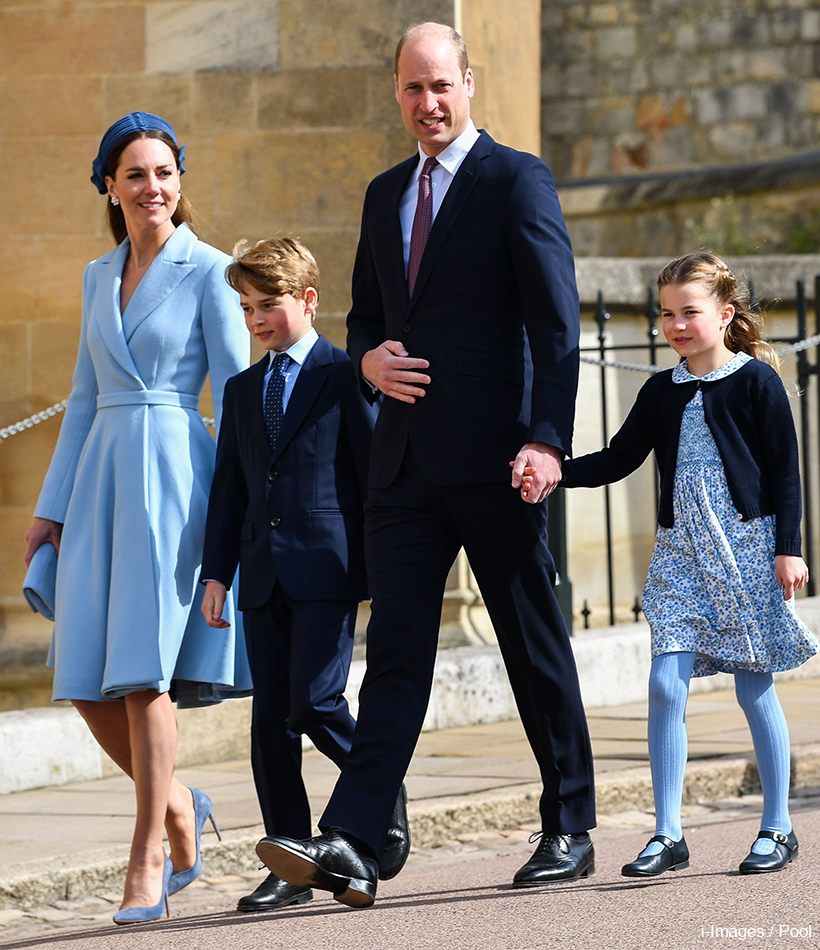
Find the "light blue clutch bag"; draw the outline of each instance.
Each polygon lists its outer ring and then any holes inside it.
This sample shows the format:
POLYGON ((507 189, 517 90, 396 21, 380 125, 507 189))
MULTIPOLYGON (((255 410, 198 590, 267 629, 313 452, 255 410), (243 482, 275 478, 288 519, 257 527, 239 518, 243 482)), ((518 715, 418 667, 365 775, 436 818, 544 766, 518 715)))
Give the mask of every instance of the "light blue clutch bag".
POLYGON ((57 564, 57 556, 54 546, 51 542, 44 542, 35 552, 30 563, 23 585, 23 593, 32 611, 40 613, 48 620, 54 621, 54 612, 57 564))

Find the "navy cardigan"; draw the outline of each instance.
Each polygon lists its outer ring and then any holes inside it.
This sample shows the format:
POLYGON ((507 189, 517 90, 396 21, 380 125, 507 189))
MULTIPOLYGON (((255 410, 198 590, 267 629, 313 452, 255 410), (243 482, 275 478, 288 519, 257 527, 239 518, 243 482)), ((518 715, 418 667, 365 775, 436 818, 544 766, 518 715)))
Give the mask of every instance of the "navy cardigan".
POLYGON ((638 468, 654 448, 661 479, 658 524, 668 528, 674 524, 673 490, 682 412, 698 388, 702 389, 705 420, 719 450, 733 503, 744 521, 767 515, 776 515, 776 555, 801 555, 801 493, 797 442, 791 408, 782 381, 772 366, 753 359, 731 374, 717 381, 672 383, 672 369, 654 375, 644 384, 624 424, 611 440, 609 448, 564 462, 562 487, 595 487, 620 480, 638 468))

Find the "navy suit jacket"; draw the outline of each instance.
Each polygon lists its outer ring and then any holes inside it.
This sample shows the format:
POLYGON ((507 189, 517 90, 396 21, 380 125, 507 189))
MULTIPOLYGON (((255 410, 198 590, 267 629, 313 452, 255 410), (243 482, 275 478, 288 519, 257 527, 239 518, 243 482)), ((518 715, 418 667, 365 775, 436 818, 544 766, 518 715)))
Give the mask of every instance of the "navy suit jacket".
POLYGON ((570 455, 578 372, 579 307, 571 247, 550 171, 538 157, 499 145, 483 131, 457 172, 438 212, 423 255, 413 296, 409 298, 403 260, 399 203, 418 161, 417 154, 372 180, 365 199, 360 240, 353 274, 353 305, 348 317, 348 351, 358 372, 363 354, 388 339, 401 341, 411 356, 429 360, 431 381, 424 396, 411 405, 386 397, 375 429, 369 481, 375 488, 388 488, 400 468, 408 442, 422 475, 436 485, 478 484, 510 480, 509 463, 528 440, 550 444, 570 455))
POLYGON ((263 417, 263 387, 268 355, 247 370, 226 381, 215 471, 210 494, 201 578, 221 581, 229 588, 239 564, 240 574, 238 607, 243 610, 263 607, 278 578, 285 593, 298 600, 333 599, 357 601, 367 598, 363 548, 363 504, 374 412, 363 399, 349 357, 320 336, 301 368, 288 403, 276 449, 271 454, 263 417))

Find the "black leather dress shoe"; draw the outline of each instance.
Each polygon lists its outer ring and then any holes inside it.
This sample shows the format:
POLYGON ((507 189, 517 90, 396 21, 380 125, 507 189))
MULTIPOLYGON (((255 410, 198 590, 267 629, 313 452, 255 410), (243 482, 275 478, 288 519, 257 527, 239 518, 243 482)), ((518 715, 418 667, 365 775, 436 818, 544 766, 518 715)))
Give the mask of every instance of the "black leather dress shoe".
POLYGON ((689 864, 689 852, 683 836, 678 842, 664 835, 654 835, 648 844, 658 842, 663 845, 663 849, 660 853, 637 858, 632 862, 623 866, 621 872, 623 876, 632 877, 646 877, 658 875, 667 870, 677 870, 687 868, 689 864))
POLYGON ((270 873, 252 893, 241 898, 238 903, 237 911, 250 912, 264 911, 304 903, 312 899, 312 891, 307 888, 292 885, 270 873))
POLYGON ((528 862, 517 871, 513 880, 513 887, 530 887, 553 883, 572 881, 592 875, 595 869, 593 844, 588 836, 580 840, 573 835, 565 835, 541 833, 541 839, 534 853, 528 862))
POLYGON ((798 859, 798 843, 793 831, 786 835, 779 832, 767 831, 760 831, 757 838, 773 839, 776 843, 775 849, 771 854, 762 855, 751 851, 740 865, 738 870, 742 874, 767 873, 781 870, 789 863, 798 859))
POLYGON ((299 840, 278 836, 267 836, 258 843, 256 850, 259 857, 274 874, 293 885, 302 888, 314 887, 331 891, 337 901, 350 907, 362 908, 372 905, 376 894, 378 869, 376 860, 359 853, 336 828, 309 839, 299 840))
POLYGON ((405 785, 402 783, 394 809, 384 848, 378 862, 378 876, 380 880, 389 880, 395 877, 402 869, 406 861, 410 850, 411 842, 407 811, 407 794, 405 785))

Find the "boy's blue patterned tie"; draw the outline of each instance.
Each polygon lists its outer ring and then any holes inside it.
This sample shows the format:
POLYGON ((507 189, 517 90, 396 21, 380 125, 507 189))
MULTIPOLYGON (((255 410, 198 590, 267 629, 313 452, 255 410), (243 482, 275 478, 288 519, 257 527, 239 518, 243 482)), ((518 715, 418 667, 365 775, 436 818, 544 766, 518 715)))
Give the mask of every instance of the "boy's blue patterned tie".
POLYGON ((264 409, 264 418, 271 451, 275 449, 280 432, 283 418, 283 397, 286 375, 290 362, 290 357, 284 353, 278 353, 273 360, 273 367, 269 378, 265 396, 264 409))

